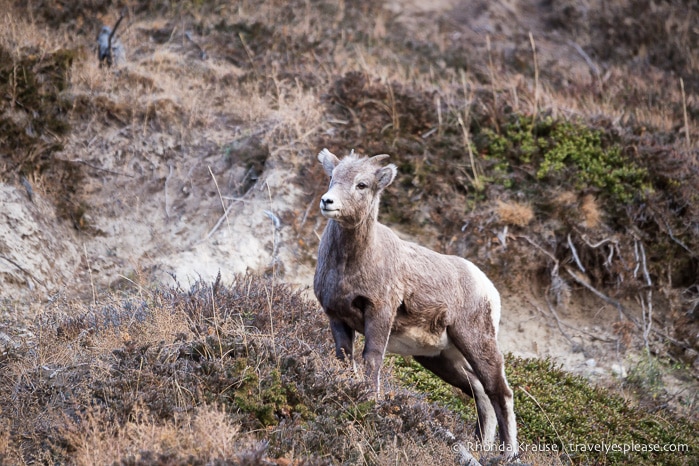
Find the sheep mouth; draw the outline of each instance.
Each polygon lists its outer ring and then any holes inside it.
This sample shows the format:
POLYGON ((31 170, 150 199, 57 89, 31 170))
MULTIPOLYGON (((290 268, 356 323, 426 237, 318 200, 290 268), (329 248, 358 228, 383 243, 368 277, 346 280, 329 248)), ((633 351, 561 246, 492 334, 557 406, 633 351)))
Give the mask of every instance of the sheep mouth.
POLYGON ((335 218, 339 216, 340 214, 340 210, 338 209, 333 209, 321 208, 321 211, 322 215, 328 218, 335 218))

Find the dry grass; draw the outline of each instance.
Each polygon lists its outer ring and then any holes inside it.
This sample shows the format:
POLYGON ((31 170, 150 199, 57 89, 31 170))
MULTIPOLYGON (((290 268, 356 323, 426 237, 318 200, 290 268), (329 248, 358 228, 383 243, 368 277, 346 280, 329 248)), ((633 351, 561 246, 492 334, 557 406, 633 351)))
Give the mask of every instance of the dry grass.
POLYGON ((498 199, 497 204, 496 211, 501 221, 507 224, 525 228, 534 218, 534 210, 530 205, 518 202, 512 201, 505 202, 498 199))
POLYGON ((581 207, 580 206, 583 218, 583 224, 586 228, 593 229, 597 228, 600 226, 602 219, 602 210, 596 197, 592 194, 588 194, 583 197, 581 207))
POLYGON ((80 465, 113 464, 126 464, 131 460, 147 462, 149 458, 163 458, 175 456, 183 458, 194 458, 207 464, 226 458, 235 458, 241 451, 254 449, 256 442, 251 434, 241 434, 239 425, 233 424, 230 415, 220 408, 202 405, 190 413, 185 413, 163 423, 153 418, 147 409, 135 408, 130 420, 122 426, 112 426, 104 423, 105 412, 89 412, 81 421, 82 425, 73 427, 80 433, 75 440, 74 464, 80 465))
POLYGON ((259 277, 244 276, 231 287, 198 283, 191 290, 172 289, 141 293, 142 299, 103 297, 94 307, 76 304, 70 313, 49 312, 32 326, 31 336, 1 357, 0 404, 4 421, 0 426, 12 432, 0 446, 0 459, 14 463, 53 461, 75 464, 250 464, 288 460, 296 464, 311 464, 380 462, 417 455, 424 462, 446 461, 451 457, 446 429, 461 436, 463 427, 453 414, 414 398, 389 378, 385 389, 392 394, 378 404, 374 402, 371 389, 328 355, 329 346, 325 318, 297 292, 259 277))

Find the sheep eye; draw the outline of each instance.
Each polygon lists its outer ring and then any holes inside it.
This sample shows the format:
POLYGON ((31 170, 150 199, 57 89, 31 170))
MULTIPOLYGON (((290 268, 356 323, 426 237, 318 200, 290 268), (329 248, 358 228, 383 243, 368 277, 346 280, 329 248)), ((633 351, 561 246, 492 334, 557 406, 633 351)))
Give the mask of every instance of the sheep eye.
POLYGON ((359 182, 356 186, 357 189, 362 190, 366 189, 368 186, 367 184, 363 182, 359 182))

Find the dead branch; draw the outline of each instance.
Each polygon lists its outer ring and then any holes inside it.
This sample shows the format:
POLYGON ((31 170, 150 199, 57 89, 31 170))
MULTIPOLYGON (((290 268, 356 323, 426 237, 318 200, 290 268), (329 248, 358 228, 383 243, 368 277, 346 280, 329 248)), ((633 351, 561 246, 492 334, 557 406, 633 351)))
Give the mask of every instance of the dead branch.
POLYGON ((647 298, 645 301, 642 293, 639 293, 639 297, 641 302, 643 321, 643 336, 645 345, 648 355, 650 355, 649 335, 652 327, 652 282, 647 267, 645 250, 642 243, 635 239, 634 249, 640 252, 640 262, 642 267, 643 275, 645 279, 647 287, 647 298))
MULTIPOLYGON (((572 347, 576 347, 577 345, 568 334, 564 331, 562 327, 562 323, 555 309, 547 297, 546 302, 548 307, 556 322, 558 328, 561 333, 564 337, 570 344, 572 347)), ((537 305, 536 307, 542 315, 546 315, 537 305)))
POLYGON ((601 73, 599 68, 592 60, 588 54, 584 51, 580 45, 568 39, 568 44, 573 47, 576 51, 585 61, 595 76, 599 78, 601 73))
POLYGON ((629 310, 619 302, 601 292, 595 288, 583 278, 569 268, 569 267, 565 267, 565 269, 572 278, 578 283, 582 285, 604 301, 618 309, 618 310, 641 330, 641 326, 637 320, 631 315, 629 310))
POLYGON ((134 176, 126 173, 120 172, 98 167, 86 161, 80 159, 70 160, 65 159, 66 162, 73 163, 78 163, 83 164, 93 169, 116 175, 128 177, 130 178, 134 178, 134 176))
POLYGON ((169 168, 169 172, 165 180, 164 187, 165 209, 166 216, 169 220, 171 217, 170 211, 169 208, 169 203, 168 188, 169 182, 173 174, 173 167, 172 163, 169 163, 168 166, 169 168))
POLYGON ((237 199, 235 198, 226 198, 232 200, 231 204, 226 208, 223 215, 219 219, 212 229, 211 229, 203 240, 204 241, 208 240, 216 231, 220 226, 228 217, 228 215, 234 206, 236 202, 243 201, 242 197, 237 199))
POLYGON ((618 248, 618 240, 610 238, 606 238, 594 244, 591 243, 585 234, 581 234, 577 229, 575 231, 579 233, 581 238, 586 245, 591 248, 595 249, 604 245, 604 244, 611 243, 610 247, 610 251, 604 265, 607 267, 611 266, 611 262, 613 258, 614 254, 614 248, 618 248))
POLYGON ((572 241, 570 233, 569 233, 567 237, 569 247, 576 263, 580 269, 583 273, 587 273, 585 268, 581 263, 579 258, 575 247, 572 241))
MULTIPOLYGON (((628 309, 619 302, 601 292, 595 288, 585 280, 569 268, 567 266, 565 269, 574 280, 589 290, 601 299, 615 307, 630 321, 640 330, 642 330, 641 324, 633 317, 628 309)), ((678 346, 687 349, 692 347, 686 343, 678 340, 657 329, 652 329, 652 332, 678 346)))
POLYGON ((107 66, 110 67, 114 64, 113 50, 112 46, 117 29, 125 16, 126 9, 123 9, 113 28, 110 30, 107 26, 103 27, 103 30, 98 39, 99 41, 99 52, 98 56, 101 66, 103 62, 106 62, 107 66), (109 33, 106 44, 103 41, 103 34, 108 31, 109 33))
POLYGON ((208 55, 207 54, 199 44, 193 40, 189 31, 185 31, 184 36, 199 52, 200 58, 205 61, 208 57, 208 55))
POLYGON ((674 242, 684 249, 689 253, 690 253, 691 257, 697 257, 697 254, 686 245, 680 240, 674 236, 673 232, 670 226, 664 218, 660 217, 663 222, 666 228, 668 234, 672 241, 674 242))
POLYGON ((0 255, 0 258, 3 259, 27 275, 35 281, 44 287, 48 289, 45 283, 39 279, 30 272, 18 264, 18 263, 11 259, 3 255, 0 255))
POLYGON ((531 244, 533 246, 553 260, 555 264, 555 270, 557 271, 559 267, 559 262, 557 258, 551 253, 547 251, 541 246, 536 243, 527 236, 525 235, 519 235, 514 238, 520 238, 525 240, 531 244))

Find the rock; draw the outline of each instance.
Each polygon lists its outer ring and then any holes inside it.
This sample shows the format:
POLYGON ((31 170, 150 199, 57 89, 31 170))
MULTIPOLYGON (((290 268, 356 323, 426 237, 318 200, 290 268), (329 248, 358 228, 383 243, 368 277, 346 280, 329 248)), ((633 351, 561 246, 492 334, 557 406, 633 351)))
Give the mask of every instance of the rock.
POLYGON ((622 379, 627 377, 627 372, 626 368, 622 365, 618 364, 612 364, 611 369, 612 373, 614 376, 622 378, 622 379))

